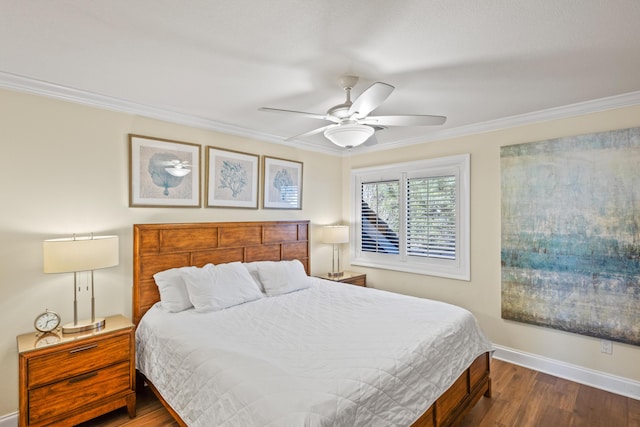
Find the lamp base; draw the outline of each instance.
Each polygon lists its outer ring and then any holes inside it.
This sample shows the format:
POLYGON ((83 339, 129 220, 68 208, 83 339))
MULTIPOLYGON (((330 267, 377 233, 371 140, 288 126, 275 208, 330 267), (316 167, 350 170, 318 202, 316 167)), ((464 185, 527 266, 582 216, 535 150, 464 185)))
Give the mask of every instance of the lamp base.
POLYGON ((90 330, 97 329, 102 329, 105 324, 105 318, 97 318, 93 321, 89 320, 83 320, 76 323, 71 323, 67 324, 62 327, 62 334, 71 334, 90 330))
POLYGON ((335 278, 342 277, 344 274, 344 272, 329 272, 328 275, 328 277, 335 278))

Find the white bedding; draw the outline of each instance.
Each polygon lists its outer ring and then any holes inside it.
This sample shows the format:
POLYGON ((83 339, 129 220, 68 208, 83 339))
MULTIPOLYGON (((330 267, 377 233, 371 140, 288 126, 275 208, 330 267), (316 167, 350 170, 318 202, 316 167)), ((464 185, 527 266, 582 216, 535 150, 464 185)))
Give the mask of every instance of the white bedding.
POLYGON ((216 312, 198 314, 192 309, 177 313, 169 313, 158 304, 148 311, 137 328, 137 367, 155 386, 170 405, 189 426, 346 426, 407 426, 414 422, 455 380, 476 357, 492 348, 471 314, 462 308, 438 302, 312 278, 311 288, 279 296, 264 298, 216 312))

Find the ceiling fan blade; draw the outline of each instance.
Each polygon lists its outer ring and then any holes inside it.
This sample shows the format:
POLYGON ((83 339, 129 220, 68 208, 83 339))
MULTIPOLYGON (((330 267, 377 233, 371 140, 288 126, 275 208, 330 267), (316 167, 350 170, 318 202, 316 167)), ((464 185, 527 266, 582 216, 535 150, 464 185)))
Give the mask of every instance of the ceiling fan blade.
POLYGON ((423 115, 389 115, 387 116, 369 116, 363 119, 358 120, 359 123, 369 125, 392 126, 422 126, 441 125, 445 123, 447 119, 445 116, 423 115))
POLYGON ((370 86, 354 101, 349 110, 349 114, 351 117, 354 113, 359 118, 363 118, 382 104, 389 96, 395 88, 394 86, 380 82, 375 82, 370 86))
POLYGON ((324 132, 327 129, 336 126, 338 126, 334 124, 329 124, 331 125, 324 126, 292 137, 287 138, 286 141, 290 141, 298 139, 300 139, 320 133, 324 132))
POLYGON ((265 107, 261 107, 258 111, 272 112, 279 113, 294 114, 310 118, 316 119, 327 120, 336 123, 339 121, 337 118, 330 116, 322 114, 318 114, 305 112, 292 110, 281 109, 265 107))

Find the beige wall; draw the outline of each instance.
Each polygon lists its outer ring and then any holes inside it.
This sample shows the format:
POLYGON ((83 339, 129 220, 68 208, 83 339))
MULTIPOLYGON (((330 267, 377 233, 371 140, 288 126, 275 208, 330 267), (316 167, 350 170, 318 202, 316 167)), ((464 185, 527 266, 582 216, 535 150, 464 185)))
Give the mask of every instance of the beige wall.
MULTIPOLYGON (((330 267, 331 251, 327 245, 316 244, 320 239, 319 225, 348 221, 350 211, 349 180, 351 168, 471 152, 471 233, 472 281, 466 282, 373 269, 357 269, 367 272, 370 286, 446 301, 466 307, 475 313, 491 340, 497 344, 635 380, 640 380, 636 361, 640 358, 640 348, 615 343, 612 356, 599 353, 599 340, 572 334, 501 320, 500 315, 500 146, 564 136, 640 125, 640 106, 388 151, 340 158, 257 141, 59 101, 42 97, 0 90, 0 145, 2 149, 0 235, 0 360, 0 416, 18 411, 16 335, 33 331, 33 317, 46 308, 58 311, 66 323, 72 316, 72 274, 46 275, 42 273, 42 240, 77 233, 114 233, 120 236, 120 266, 95 272, 98 315, 131 314, 132 224, 150 222, 310 219, 312 223, 312 272, 325 272, 330 267), (128 208, 128 132, 291 159, 304 162, 304 198, 302 211, 164 208, 128 208), (342 203, 328 203, 329 194, 336 197, 342 192, 342 203)), ((88 316, 88 294, 84 291, 79 298, 80 317, 88 316)))
MULTIPOLYGON (((614 343, 612 356, 600 353, 600 340, 579 335, 509 321, 501 320, 500 243, 500 146, 594 132, 640 126, 640 106, 628 108, 464 137, 395 150, 353 156, 344 166, 344 187, 349 189, 349 169, 464 153, 471 153, 471 282, 364 268, 358 269, 367 273, 367 283, 374 287, 424 297, 441 300, 465 307, 476 315, 483 328, 495 344, 622 377, 640 381, 638 362, 640 358, 640 347, 614 343)), ((344 194, 344 214, 347 219, 350 213, 349 194, 344 194)))
MULTIPOLYGON (((312 272, 317 273, 330 269, 331 249, 329 245, 315 244, 320 238, 319 225, 338 223, 341 217, 340 204, 327 203, 321 195, 341 193, 341 158, 217 133, 15 92, 0 90, 0 178, 1 188, 0 235, 0 351, 0 417, 18 410, 18 368, 15 336, 33 331, 33 318, 46 308, 60 313, 65 324, 73 318, 73 274, 42 274, 42 243, 44 239, 92 232, 116 234, 120 236, 120 266, 95 272, 97 315, 131 314, 132 252, 132 224, 151 222, 272 220, 283 219, 309 219, 312 224, 312 272), (303 211, 196 208, 128 208, 128 138, 129 133, 152 136, 296 160, 304 163, 303 211)), ((80 319, 89 317, 89 293, 83 291, 79 296, 80 319)))

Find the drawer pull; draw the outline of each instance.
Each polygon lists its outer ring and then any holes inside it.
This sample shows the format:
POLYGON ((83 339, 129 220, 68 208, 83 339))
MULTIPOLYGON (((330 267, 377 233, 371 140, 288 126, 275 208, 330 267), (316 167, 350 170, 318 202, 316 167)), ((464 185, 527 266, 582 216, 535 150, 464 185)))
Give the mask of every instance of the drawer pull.
POLYGON ((87 350, 95 348, 99 345, 96 344, 92 344, 94 345, 89 345, 82 347, 76 348, 72 350, 69 351, 69 354, 72 354, 87 350))
POLYGON ((73 378, 68 381, 69 384, 77 383, 82 381, 93 377, 98 375, 98 372, 94 372, 96 371, 92 372, 82 375, 73 378))

